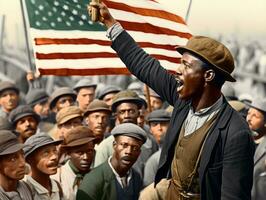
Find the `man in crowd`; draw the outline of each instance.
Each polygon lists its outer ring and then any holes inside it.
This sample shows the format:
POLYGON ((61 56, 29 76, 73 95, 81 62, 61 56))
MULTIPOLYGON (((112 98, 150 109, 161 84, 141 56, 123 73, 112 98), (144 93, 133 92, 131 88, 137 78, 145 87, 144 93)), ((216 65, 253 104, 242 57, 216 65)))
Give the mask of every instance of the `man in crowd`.
POLYGON ((25 177, 25 181, 29 184, 34 194, 34 199, 40 199, 59 200, 63 198, 62 189, 59 183, 54 180, 50 178, 50 175, 56 174, 58 165, 59 158, 58 154, 57 147, 63 140, 54 140, 49 136, 45 133, 41 132, 32 136, 26 140, 25 145, 23 149, 25 153, 25 158, 31 169, 31 173, 25 177))
POLYGON ((104 88, 103 88, 99 91, 98 98, 99 100, 103 100, 111 109, 112 102, 114 95, 121 91, 121 89, 119 87, 111 85, 106 85, 108 86, 104 86, 104 88))
POLYGON ((29 187, 25 182, 21 181, 24 176, 26 171, 24 153, 22 149, 24 145, 20 143, 15 135, 11 131, 5 130, 0 130, 0 200, 8 200, 12 199, 21 200, 33 200, 32 193, 29 187))
POLYGON ((40 118, 39 115, 36 114, 30 106, 26 105, 21 105, 19 106, 13 110, 11 112, 9 116, 9 120, 14 128, 15 131, 18 135, 19 141, 23 144, 26 140, 28 138, 36 133, 38 128, 38 123, 40 122, 40 118))
POLYGON ((257 145, 257 146, 254 157, 254 170, 253 181, 252 196, 252 200, 261 200, 265 198, 266 193, 265 189, 266 185, 266 100, 262 99, 255 99, 250 106, 247 116, 247 121, 251 130, 253 131, 253 134, 254 140, 257 145))
POLYGON ((91 83, 91 81, 87 79, 81 79, 81 80, 77 82, 73 89, 77 94, 77 102, 80 109, 84 112, 92 101, 94 100, 95 96, 95 92, 97 85, 93 83, 91 83))
POLYGON ((53 176, 62 186, 65 200, 75 200, 78 187, 81 183, 84 176, 86 174, 90 171, 94 156, 94 142, 95 138, 89 128, 84 126, 78 126, 67 132, 64 142, 61 146, 69 157, 69 159, 67 163, 58 169, 57 175, 53 176))
POLYGON ((108 106, 104 101, 95 99, 89 105, 87 109, 84 114, 84 118, 85 122, 93 133, 93 134, 95 138, 95 144, 99 145, 103 140, 105 135, 107 126, 108 126, 111 114, 112 113, 108 106))
POLYGON ((190 38, 186 46, 177 47, 177 51, 182 55, 181 62, 176 71, 175 75, 169 74, 160 64, 157 60, 145 53, 122 27, 110 14, 104 3, 90 3, 99 9, 100 19, 108 28, 107 35, 112 41, 112 46, 131 73, 155 91, 164 100, 174 107, 172 116, 163 146, 158 170, 155 179, 155 184, 166 177, 170 181, 166 193, 166 200, 174 199, 193 198, 206 200, 217 199, 237 199, 242 200, 251 198, 254 146, 247 123, 228 103, 221 92, 221 88, 225 81, 235 81, 231 74, 234 69, 234 60, 229 50, 221 43, 208 37, 200 36, 194 36, 190 38))
POLYGON ((131 123, 125 123, 116 126, 111 133, 115 138, 113 145, 114 150, 113 155, 109 159, 86 175, 78 191, 77 195, 77 199, 82 200, 98 199, 107 200, 125 199, 130 200, 137 200, 142 186, 142 181, 139 175, 131 168, 137 159, 140 154, 142 145, 146 140, 146 135, 145 131, 136 125, 131 123))
POLYGON ((19 102, 19 90, 14 83, 8 82, 9 81, 4 81, 0 83, 0 116, 3 117, 8 117, 9 113, 18 106, 19 102))

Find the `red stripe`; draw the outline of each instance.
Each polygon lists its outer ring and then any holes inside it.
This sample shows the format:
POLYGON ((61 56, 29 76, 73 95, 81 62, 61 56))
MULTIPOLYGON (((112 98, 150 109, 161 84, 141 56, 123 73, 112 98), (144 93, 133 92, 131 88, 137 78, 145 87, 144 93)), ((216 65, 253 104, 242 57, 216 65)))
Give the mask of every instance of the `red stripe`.
POLYGON ((146 16, 156 17, 164 19, 173 21, 178 23, 185 24, 186 24, 183 18, 179 16, 169 12, 162 10, 151 9, 135 7, 127 5, 123 3, 121 3, 109 1, 104 0, 104 3, 110 8, 121 10, 138 14, 146 16))
POLYGON ((156 26, 152 24, 148 23, 144 23, 130 22, 126 21, 118 20, 121 24, 126 30, 136 31, 140 32, 158 34, 162 34, 169 35, 178 36, 182 38, 190 38, 192 35, 190 33, 186 33, 177 31, 170 29, 156 26))
MULTIPOLYGON (((50 53, 46 54, 40 53, 36 53, 36 58, 40 60, 44 60, 59 59, 81 59, 100 58, 116 58, 118 54, 106 52, 98 52, 96 53, 50 53)), ((180 63, 180 60, 176 58, 162 55, 156 54, 149 54, 159 60, 166 60, 170 62, 176 63, 180 63)))
MULTIPOLYGON (((111 42, 109 41, 99 40, 95 40, 87 38, 73 39, 69 39, 51 38, 35 38, 35 45, 84 45, 95 44, 109 47, 111 44, 111 42)), ((178 46, 174 45, 170 45, 156 44, 149 42, 138 42, 139 45, 143 48, 156 48, 168 50, 176 50, 174 49, 178 46)))
MULTIPOLYGON (((41 75, 50 75, 63 76, 80 75, 84 76, 89 75, 117 75, 121 74, 128 75, 132 74, 126 69, 128 68, 115 68, 93 69, 76 69, 60 68, 47 69, 44 67, 40 67, 38 68, 41 75)), ((169 71, 167 72, 174 73, 174 71, 173 71, 169 71)))

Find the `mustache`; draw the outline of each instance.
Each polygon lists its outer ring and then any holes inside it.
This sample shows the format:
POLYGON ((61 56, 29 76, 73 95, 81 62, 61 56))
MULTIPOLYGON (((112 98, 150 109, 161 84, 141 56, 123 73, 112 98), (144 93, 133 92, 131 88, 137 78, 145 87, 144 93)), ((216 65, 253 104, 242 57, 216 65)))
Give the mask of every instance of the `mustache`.
POLYGON ((25 129, 25 132, 29 131, 33 131, 37 130, 31 127, 29 127, 25 129))
POLYGON ((134 161, 136 160, 129 156, 124 156, 120 159, 122 160, 129 161, 134 161))

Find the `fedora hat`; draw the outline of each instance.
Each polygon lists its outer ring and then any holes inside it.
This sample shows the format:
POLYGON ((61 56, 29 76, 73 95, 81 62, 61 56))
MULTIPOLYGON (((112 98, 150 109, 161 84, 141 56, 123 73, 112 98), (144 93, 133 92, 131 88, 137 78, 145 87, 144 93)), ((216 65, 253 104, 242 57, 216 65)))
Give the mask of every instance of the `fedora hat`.
POLYGON ((224 77, 227 81, 233 82, 237 81, 233 78, 231 74, 235 68, 234 61, 232 54, 230 52, 227 47, 226 47, 221 43, 211 38, 203 36, 194 36, 190 38, 185 46, 180 46, 175 49, 181 54, 188 52, 214 67, 214 69, 218 70, 224 77))

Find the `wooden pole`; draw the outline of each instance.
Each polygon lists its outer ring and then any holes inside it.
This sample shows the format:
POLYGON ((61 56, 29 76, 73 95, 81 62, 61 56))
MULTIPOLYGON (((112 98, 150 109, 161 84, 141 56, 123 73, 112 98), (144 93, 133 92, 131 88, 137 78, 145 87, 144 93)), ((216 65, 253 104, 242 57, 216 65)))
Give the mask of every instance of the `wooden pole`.
POLYGON ((192 0, 190 0, 189 3, 188 9, 187 10, 185 20, 187 24, 188 20, 189 16, 192 3, 192 0))
POLYGON ((149 113, 152 112, 151 106, 150 95, 150 91, 149 87, 145 84, 145 88, 146 92, 145 90, 146 96, 145 94, 146 98, 148 107, 148 111, 149 113))

